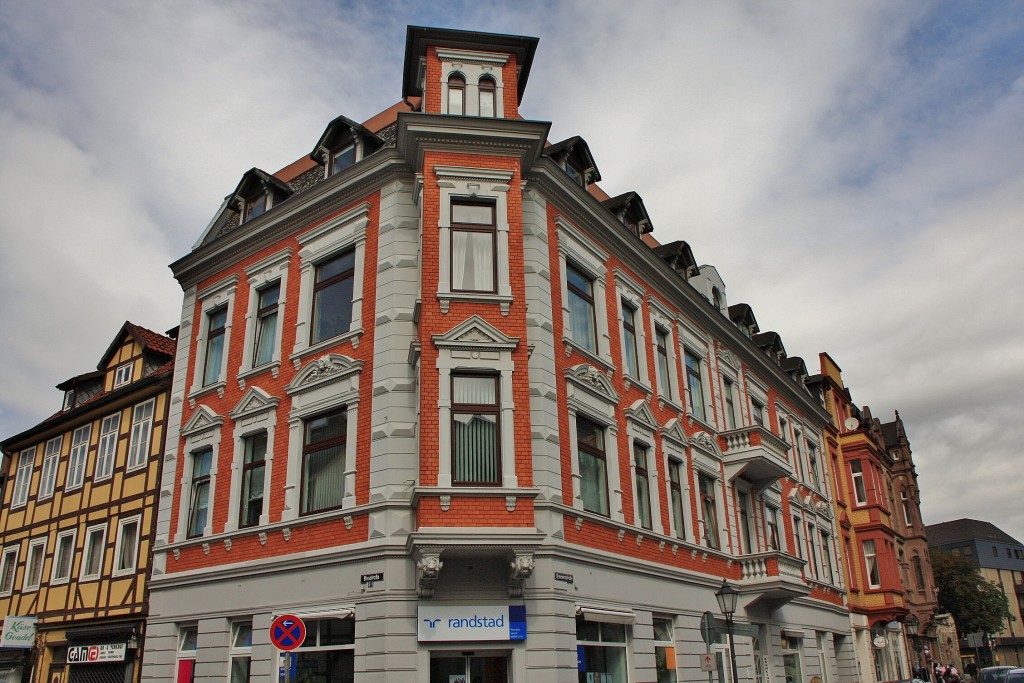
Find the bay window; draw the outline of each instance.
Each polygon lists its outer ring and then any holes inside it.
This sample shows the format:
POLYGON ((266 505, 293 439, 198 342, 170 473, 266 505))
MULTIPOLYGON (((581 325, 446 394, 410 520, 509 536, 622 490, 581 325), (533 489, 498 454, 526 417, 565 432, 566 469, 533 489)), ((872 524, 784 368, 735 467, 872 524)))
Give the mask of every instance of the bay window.
POLYGON ((451 377, 452 385, 452 484, 496 485, 501 483, 499 419, 500 415, 498 381, 498 376, 463 373, 453 373, 451 377))
POLYGON ((497 272, 496 256, 497 250, 497 236, 495 204, 452 199, 451 207, 451 292, 464 292, 496 293, 497 272))

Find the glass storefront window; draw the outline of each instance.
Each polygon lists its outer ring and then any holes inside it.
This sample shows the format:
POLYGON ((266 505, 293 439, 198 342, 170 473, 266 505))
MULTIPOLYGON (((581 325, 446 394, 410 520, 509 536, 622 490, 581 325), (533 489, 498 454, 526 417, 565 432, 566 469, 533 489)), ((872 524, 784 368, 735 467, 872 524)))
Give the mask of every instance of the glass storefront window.
POLYGON ((626 640, 626 626, 622 624, 586 621, 583 617, 577 617, 577 642, 579 661, 578 683, 627 683, 626 640))
POLYGON ((430 683, 508 683, 508 654, 489 654, 475 653, 471 654, 451 653, 433 653, 430 662, 430 683))
POLYGON ((653 623, 654 627, 655 652, 657 679, 657 683, 676 683, 676 658, 675 653, 673 620, 669 618, 655 618, 653 623))
POLYGON ((296 676, 295 683, 354 683, 354 619, 328 618, 305 620, 306 630, 306 637, 299 649, 294 651, 296 676))

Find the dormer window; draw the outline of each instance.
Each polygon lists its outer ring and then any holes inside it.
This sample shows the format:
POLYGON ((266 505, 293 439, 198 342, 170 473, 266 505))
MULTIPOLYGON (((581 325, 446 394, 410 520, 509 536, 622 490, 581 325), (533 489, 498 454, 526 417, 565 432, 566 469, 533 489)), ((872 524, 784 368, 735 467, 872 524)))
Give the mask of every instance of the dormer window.
POLYGON ((131 382, 132 376, 132 363, 126 363, 117 367, 115 373, 113 387, 118 388, 131 382))
POLYGON ((356 160, 356 144, 349 144, 338 149, 331 154, 330 165, 330 174, 335 175, 347 169, 355 164, 356 160))
POLYGON ((74 407, 75 399, 75 391, 72 389, 65 391, 64 399, 63 410, 69 410, 74 407))
POLYGON ((263 214, 267 209, 267 197, 266 193, 261 193, 245 201, 245 222, 254 219, 263 214))
POLYGON ((448 78, 448 114, 461 115, 465 114, 465 92, 466 82, 464 77, 461 74, 455 73, 448 78))
POLYGON ((578 170, 577 168, 567 161, 565 165, 565 171, 574 182, 582 186, 585 186, 583 173, 578 170))
POLYGON ((493 78, 489 76, 480 77, 478 84, 479 98, 479 115, 482 117, 495 117, 496 107, 496 84, 493 78))

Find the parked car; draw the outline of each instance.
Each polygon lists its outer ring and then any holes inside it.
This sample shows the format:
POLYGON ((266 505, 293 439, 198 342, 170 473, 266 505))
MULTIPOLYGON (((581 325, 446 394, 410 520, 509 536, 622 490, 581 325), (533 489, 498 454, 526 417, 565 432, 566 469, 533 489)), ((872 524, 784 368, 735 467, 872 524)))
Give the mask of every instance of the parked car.
POLYGON ((984 668, 979 671, 977 683, 1004 683, 1008 672, 1014 670, 1016 667, 1008 666, 993 666, 984 668))
POLYGON ((1004 683, 1024 683, 1024 668, 1013 668, 1005 673, 1004 683))

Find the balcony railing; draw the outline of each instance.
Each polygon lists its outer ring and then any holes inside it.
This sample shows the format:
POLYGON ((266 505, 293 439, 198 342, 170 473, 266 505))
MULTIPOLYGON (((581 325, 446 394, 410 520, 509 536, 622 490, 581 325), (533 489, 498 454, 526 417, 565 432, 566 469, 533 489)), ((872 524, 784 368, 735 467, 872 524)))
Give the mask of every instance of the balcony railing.
POLYGON ((746 591, 759 592, 763 598, 784 602, 810 593, 810 588, 804 580, 802 571, 806 562, 779 551, 771 551, 740 558, 741 572, 741 585, 746 591))
POLYGON ((787 458, 789 447, 787 442, 760 425, 746 427, 719 433, 719 443, 723 452, 726 475, 730 480, 739 477, 746 479, 759 489, 766 487, 781 478, 793 476, 793 470, 787 458))

